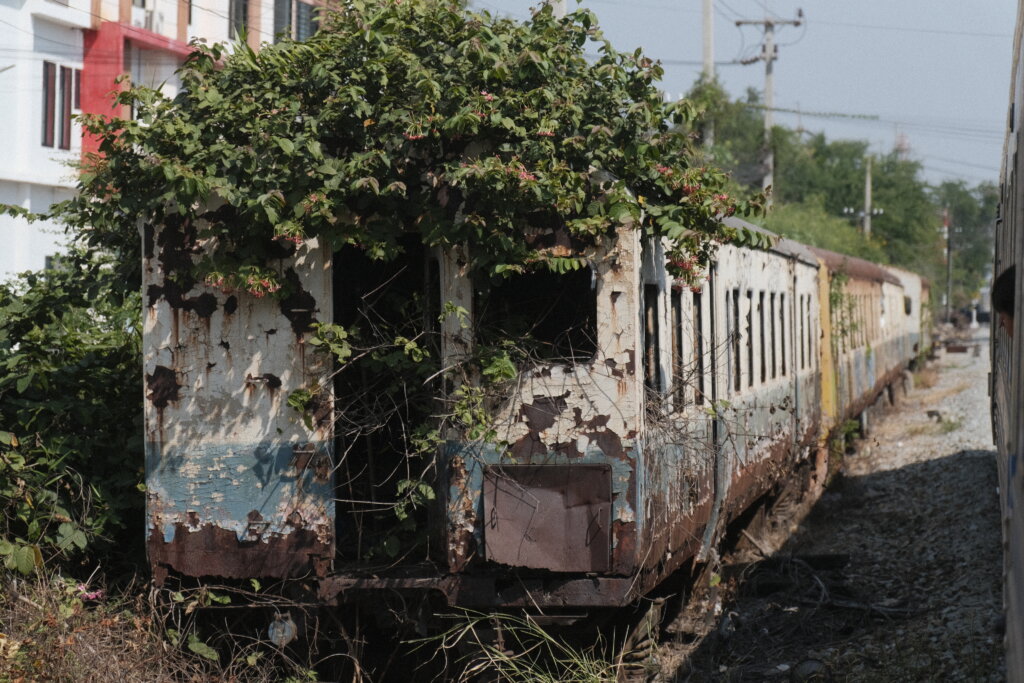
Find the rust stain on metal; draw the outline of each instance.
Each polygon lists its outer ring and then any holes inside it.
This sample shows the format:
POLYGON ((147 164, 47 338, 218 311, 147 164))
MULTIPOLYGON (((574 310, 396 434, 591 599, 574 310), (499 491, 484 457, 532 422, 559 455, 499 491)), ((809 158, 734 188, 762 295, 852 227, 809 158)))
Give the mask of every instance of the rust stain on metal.
POLYGON ((259 540, 240 542, 233 531, 207 524, 195 531, 185 524, 177 524, 172 542, 165 543, 160 530, 152 529, 148 541, 150 563, 189 576, 235 578, 272 577, 285 578, 309 575, 326 576, 333 546, 322 542, 315 530, 295 529, 287 534, 272 534, 259 540))
POLYGON ((283 316, 288 319, 296 336, 300 337, 311 330, 316 322, 316 301, 312 295, 303 288, 298 276, 292 268, 285 270, 285 277, 289 292, 288 296, 280 302, 280 309, 283 316))
POLYGON ((157 409, 165 408, 171 402, 179 400, 179 391, 181 387, 177 380, 175 371, 167 367, 157 365, 152 373, 146 375, 147 386, 148 390, 147 397, 157 409))

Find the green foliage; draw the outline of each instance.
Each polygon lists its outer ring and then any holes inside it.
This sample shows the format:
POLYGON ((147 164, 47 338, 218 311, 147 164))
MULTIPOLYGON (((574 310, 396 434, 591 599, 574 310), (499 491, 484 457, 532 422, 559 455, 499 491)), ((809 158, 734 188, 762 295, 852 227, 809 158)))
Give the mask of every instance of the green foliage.
POLYGON ((70 560, 88 549, 95 560, 113 548, 114 535, 128 526, 137 534, 142 498, 136 487, 142 476, 140 301, 138 294, 127 294, 113 272, 111 263, 76 251, 64 258, 60 270, 28 274, 0 286, 0 424, 5 429, 0 435, 0 555, 6 567, 26 574, 50 560, 70 560))
POLYGON ((876 242, 865 239, 862 232, 848 221, 828 212, 821 197, 817 195, 802 203, 782 204, 773 209, 764 221, 765 228, 798 242, 873 261, 885 261, 882 247, 876 242))
MULTIPOLYGON (((882 263, 890 263, 924 275, 935 283, 946 279, 940 229, 943 209, 948 209, 954 232, 954 306, 961 307, 975 297, 987 277, 998 192, 990 182, 971 188, 961 181, 930 187, 921 177, 921 164, 896 151, 874 157, 872 167, 873 207, 883 212, 872 217, 872 238, 866 241, 860 233, 861 221, 849 219, 863 208, 865 175, 870 146, 864 140, 829 140, 822 134, 776 126, 771 133, 774 156, 774 209, 763 223, 768 229, 801 242, 882 263)), ((689 127, 701 139, 714 129, 714 144, 706 156, 728 170, 737 190, 747 191, 761 186, 763 170, 764 131, 760 97, 752 91, 733 101, 719 83, 700 80, 687 96, 703 117, 689 127)))
MULTIPOLYGON (((184 89, 173 99, 139 86, 121 93, 121 102, 132 105, 136 120, 85 117, 85 127, 100 138, 103 157, 90 159, 77 198, 56 207, 53 213, 74 226, 91 226, 88 241, 134 254, 137 224, 161 225, 170 213, 202 226, 198 237, 208 239, 196 276, 213 284, 246 288, 258 295, 286 296, 288 288, 274 267, 282 250, 316 235, 335 249, 354 244, 375 260, 395 257, 401 235, 415 231, 426 245, 472 244, 472 267, 492 274, 546 263, 558 272, 580 265, 529 246, 523 227, 563 226, 578 239, 593 241, 622 224, 670 238, 675 255, 708 253, 711 238, 723 240, 718 215, 757 212, 759 200, 737 200, 724 191, 727 178, 718 170, 693 163, 694 151, 684 125, 695 117, 689 102, 665 103, 655 85, 663 68, 639 52, 617 53, 602 35, 591 12, 582 9, 560 21, 545 7, 525 23, 465 11, 459 2, 447 0, 353 1, 342 11, 322 13, 322 29, 307 42, 266 45, 257 53, 238 45, 231 55, 218 46, 197 45, 180 73, 184 89), (595 61, 584 55, 595 43, 600 54, 595 61)), ((137 258, 124 259, 130 282, 137 281, 137 258)))
POLYGON ((933 202, 948 211, 950 225, 953 232, 953 304, 957 309, 965 306, 978 297, 980 288, 988 282, 992 258, 995 220, 998 202, 998 188, 991 183, 984 183, 972 188, 960 181, 944 183, 933 189, 933 202))

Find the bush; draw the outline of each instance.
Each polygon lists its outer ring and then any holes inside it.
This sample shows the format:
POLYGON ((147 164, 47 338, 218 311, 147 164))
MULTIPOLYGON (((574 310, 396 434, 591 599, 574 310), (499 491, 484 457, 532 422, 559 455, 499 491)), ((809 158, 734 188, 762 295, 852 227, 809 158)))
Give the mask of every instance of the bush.
POLYGON ((124 284, 113 276, 109 262, 76 251, 67 257, 57 270, 25 274, 0 286, 0 555, 6 568, 27 574, 45 562, 78 559, 88 547, 92 560, 110 559, 109 551, 120 546, 119 534, 132 533, 141 545, 142 495, 139 490, 143 474, 140 295, 124 292, 124 284))

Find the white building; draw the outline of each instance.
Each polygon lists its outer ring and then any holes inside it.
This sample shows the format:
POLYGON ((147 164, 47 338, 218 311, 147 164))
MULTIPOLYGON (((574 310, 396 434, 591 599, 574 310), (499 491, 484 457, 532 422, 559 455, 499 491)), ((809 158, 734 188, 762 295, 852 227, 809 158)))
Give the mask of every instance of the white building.
MULTIPOLYGON (((233 40, 244 25, 248 43, 255 48, 286 31, 301 40, 315 31, 313 5, 299 0, 25 0, 19 3, 0 3, 0 129, 5 131, 0 148, 0 201, 36 212, 46 211, 52 204, 73 196, 76 172, 71 164, 96 151, 96 141, 84 138, 72 115, 81 112, 126 115, 112 106, 117 77, 127 73, 134 82, 160 88, 172 95, 179 85, 174 72, 189 52, 188 41, 200 37, 208 43, 233 40)), ((23 219, 4 215, 0 219, 0 281, 18 272, 46 268, 49 258, 59 253, 64 240, 62 227, 51 223, 29 223, 23 219)))

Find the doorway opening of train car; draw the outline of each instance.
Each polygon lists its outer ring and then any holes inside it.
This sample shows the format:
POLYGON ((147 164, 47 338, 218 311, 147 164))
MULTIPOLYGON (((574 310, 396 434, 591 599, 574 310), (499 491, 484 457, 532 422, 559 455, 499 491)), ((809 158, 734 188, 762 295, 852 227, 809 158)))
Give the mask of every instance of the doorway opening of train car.
POLYGON ((443 412, 440 372, 440 264, 434 252, 423 245, 417 234, 402 238, 386 258, 370 258, 364 249, 349 245, 334 253, 332 262, 335 333, 347 347, 341 357, 335 352, 334 400, 336 532, 338 568, 354 564, 391 562, 406 553, 425 555, 428 506, 432 497, 429 488, 434 454, 425 440, 434 415, 443 412))
POLYGON ((589 264, 558 274, 543 266, 531 271, 490 278, 475 274, 469 311, 452 312, 442 299, 444 266, 436 250, 425 247, 415 234, 398 242, 390 258, 372 259, 362 247, 346 247, 333 254, 333 322, 348 348, 346 357, 338 359, 334 378, 335 488, 337 530, 337 569, 378 562, 427 561, 427 539, 442 528, 430 514, 438 499, 438 440, 446 421, 458 428, 461 423, 454 413, 460 383, 483 387, 488 392, 478 408, 491 411, 501 402, 500 389, 480 372, 501 355, 516 372, 551 364, 571 365, 591 361, 597 352, 597 312, 595 273, 589 264), (463 367, 443 367, 442 318, 453 315, 466 318, 460 324, 472 328, 472 351, 463 367))

